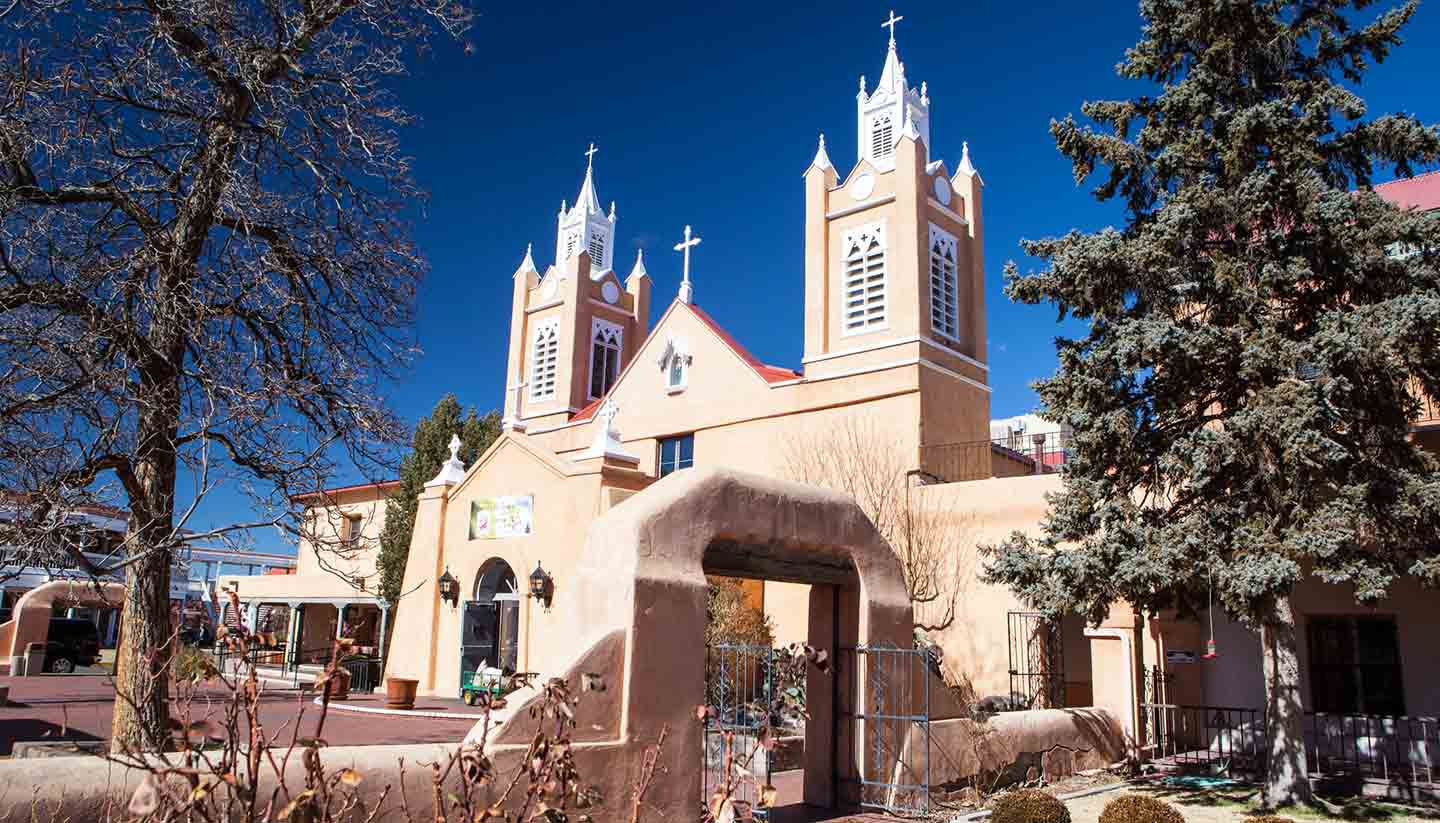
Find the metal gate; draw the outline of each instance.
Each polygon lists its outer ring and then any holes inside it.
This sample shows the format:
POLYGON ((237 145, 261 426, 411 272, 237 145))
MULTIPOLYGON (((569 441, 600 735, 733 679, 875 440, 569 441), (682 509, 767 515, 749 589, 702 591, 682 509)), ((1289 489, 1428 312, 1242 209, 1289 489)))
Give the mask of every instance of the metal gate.
POLYGON ((887 643, 853 647, 841 655, 841 670, 836 673, 846 681, 850 699, 843 705, 854 708, 840 713, 854 723, 848 736, 860 754, 858 802, 861 808, 902 816, 928 816, 931 812, 929 789, 931 782, 929 759, 931 732, 929 716, 931 671, 928 651, 916 646, 903 648, 887 643))
POLYGON ((1010 710, 1021 710, 1065 707, 1065 694, 1063 643, 1059 623, 1042 614, 1030 612, 1008 612, 1008 646, 1011 701, 1010 710))
POLYGON ((713 798, 727 799, 736 809, 735 819, 745 819, 746 813, 758 820, 767 820, 774 793, 770 780, 770 754, 764 739, 777 735, 788 719, 780 716, 777 688, 782 651, 766 646, 731 644, 716 644, 707 647, 705 698, 706 714, 703 737, 703 797, 709 809, 715 811, 713 798))

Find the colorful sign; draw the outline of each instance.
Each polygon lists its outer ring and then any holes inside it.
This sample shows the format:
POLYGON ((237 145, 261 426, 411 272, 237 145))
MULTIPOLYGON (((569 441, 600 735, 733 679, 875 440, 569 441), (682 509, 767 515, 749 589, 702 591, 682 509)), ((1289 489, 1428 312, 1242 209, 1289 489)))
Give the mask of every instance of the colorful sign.
POLYGON ((469 539, 492 539, 516 537, 529 535, 533 527, 533 495, 479 498, 472 501, 470 516, 469 539))

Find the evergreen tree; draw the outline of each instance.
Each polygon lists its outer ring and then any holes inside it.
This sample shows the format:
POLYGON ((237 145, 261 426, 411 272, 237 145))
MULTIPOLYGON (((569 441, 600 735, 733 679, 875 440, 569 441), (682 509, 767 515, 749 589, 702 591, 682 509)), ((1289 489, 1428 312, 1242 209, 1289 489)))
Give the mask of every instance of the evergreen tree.
POLYGON ((419 495, 425 483, 433 479, 449 456, 449 443, 452 436, 458 434, 461 440, 460 457, 468 468, 491 444, 500 433, 500 415, 493 411, 481 416, 472 408, 464 411, 454 394, 447 394, 437 404, 429 416, 420 420, 415 429, 412 451, 401 460, 399 486, 386 501, 386 520, 380 537, 381 545, 377 566, 380 576, 380 596, 388 602, 398 603, 402 594, 402 584, 410 547, 419 495))
POLYGON ((1017 535, 990 550, 989 580, 1007 583, 1031 604, 1051 613, 1080 612, 1097 621, 1119 600, 1141 609, 1200 613, 1212 591, 1217 607, 1261 632, 1270 749, 1266 799, 1273 806, 1307 800, 1293 589, 1305 579, 1343 585, 1361 604, 1379 601, 1402 575, 1440 584, 1440 481, 1435 460, 1409 441, 1409 423, 1419 409, 1412 385, 1440 398, 1440 221, 1387 204, 1369 188, 1377 165, 1405 175, 1440 158, 1440 131, 1401 114, 1369 118, 1356 89, 1369 66, 1384 60, 1416 7, 1413 2, 1355 25, 1370 0, 1142 0, 1143 36, 1118 68, 1121 77, 1148 82, 1156 94, 1083 106, 1089 126, 1068 117, 1050 128, 1078 183, 1105 166, 1095 197, 1124 202, 1124 227, 1022 244, 1049 266, 1025 277, 1007 266, 1008 295, 1089 321, 1088 335, 1057 341, 1060 370, 1036 385, 1047 417, 1075 427, 1075 455, 1038 540, 1017 535))

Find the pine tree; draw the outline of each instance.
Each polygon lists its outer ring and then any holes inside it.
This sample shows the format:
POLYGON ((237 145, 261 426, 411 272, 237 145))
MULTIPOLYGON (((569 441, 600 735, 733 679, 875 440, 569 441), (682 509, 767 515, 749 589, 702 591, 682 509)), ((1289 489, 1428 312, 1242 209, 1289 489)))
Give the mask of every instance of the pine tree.
POLYGON ((434 478, 449 455, 449 440, 457 433, 461 440, 460 458, 468 467, 491 445, 500 432, 500 416, 494 410, 481 417, 473 407, 463 412, 454 394, 447 394, 437 404, 429 416, 420 420, 415 428, 412 451, 401 460, 399 486, 386 501, 386 519, 380 538, 381 546, 376 565, 380 575, 380 597, 390 603, 398 603, 403 593, 402 584, 410 547, 419 496, 426 482, 434 478))
POLYGON ((1307 579, 1342 585, 1361 603, 1375 603, 1402 575, 1440 584, 1440 478, 1435 460, 1409 441, 1409 422, 1419 410, 1411 382, 1440 397, 1440 220, 1388 205, 1369 188, 1377 166, 1405 175, 1440 158, 1440 131, 1402 113, 1369 118, 1357 88, 1370 65, 1384 60, 1416 8, 1413 2, 1352 26, 1370 0, 1143 0, 1144 32, 1118 69, 1123 78, 1145 81, 1153 95, 1083 105, 1091 124, 1052 122, 1051 132, 1080 183, 1104 166, 1096 198, 1126 205, 1124 226, 1023 244, 1047 269, 1024 276, 1007 266, 1008 295, 1022 303, 1054 303, 1061 314, 1089 321, 1087 335, 1057 341, 1060 368, 1036 386, 1047 416, 1075 427, 1075 454, 1038 540, 1017 535, 990 550, 989 580, 1009 584, 1027 601, 1049 613, 1080 612, 1097 621, 1119 600, 1143 609, 1199 614, 1212 590, 1218 608, 1261 632, 1270 754, 1265 799, 1274 806, 1307 800, 1293 589, 1307 579))

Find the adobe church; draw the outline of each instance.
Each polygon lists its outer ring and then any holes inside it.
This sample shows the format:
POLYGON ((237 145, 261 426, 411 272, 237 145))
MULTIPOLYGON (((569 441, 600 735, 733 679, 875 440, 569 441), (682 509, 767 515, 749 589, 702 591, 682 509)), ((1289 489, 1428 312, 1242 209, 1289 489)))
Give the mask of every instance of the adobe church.
MULTIPOLYGON (((652 282, 641 254, 621 274, 614 259, 621 229, 615 206, 601 200, 592 145, 577 196, 557 214, 554 262, 541 270, 529 249, 513 275, 503 434, 469 467, 452 458, 421 496, 398 610, 372 596, 375 588, 343 591, 343 577, 316 567, 313 547, 301 546, 299 574, 288 578, 239 578, 232 581, 249 605, 282 601, 305 615, 291 622, 291 648, 307 648, 357 614, 378 615, 374 643, 386 660, 385 676, 417 679, 420 694, 453 697, 481 662, 550 675, 565 671, 586 648, 575 622, 579 556, 593 523, 623 501, 678 471, 720 469, 793 480, 795 445, 824 449, 827 436, 863 430, 884 446, 900 494, 913 494, 915 505, 963 513, 973 527, 960 549, 1036 525, 1059 475, 1013 449, 995 448, 990 440, 983 242, 983 182, 963 141, 953 168, 932 141, 930 89, 910 82, 892 30, 877 83, 861 79, 856 101, 857 159, 843 177, 827 153, 823 135, 805 172, 803 361, 798 369, 761 362, 704 309, 707 282, 699 261, 703 231, 677 225, 675 258, 684 276, 652 327, 652 282), (1011 476, 1021 487, 960 482, 1011 476), (533 598, 532 578, 547 591, 533 598)), ((935 634, 956 677, 969 678, 981 696, 1010 694, 1007 614, 1022 608, 1007 590, 969 582, 951 627, 935 634)), ((773 620, 778 644, 806 639, 811 587, 782 567, 753 570, 707 567, 707 572, 745 578, 748 592, 773 620)), ((349 546, 363 546, 381 531, 388 483, 328 490, 310 503, 349 546)), ((1066 698, 1070 705, 1090 704, 1088 645, 1078 621, 1067 631, 1078 692, 1066 698)), ((375 574, 373 549, 325 562, 363 584, 375 574)))

